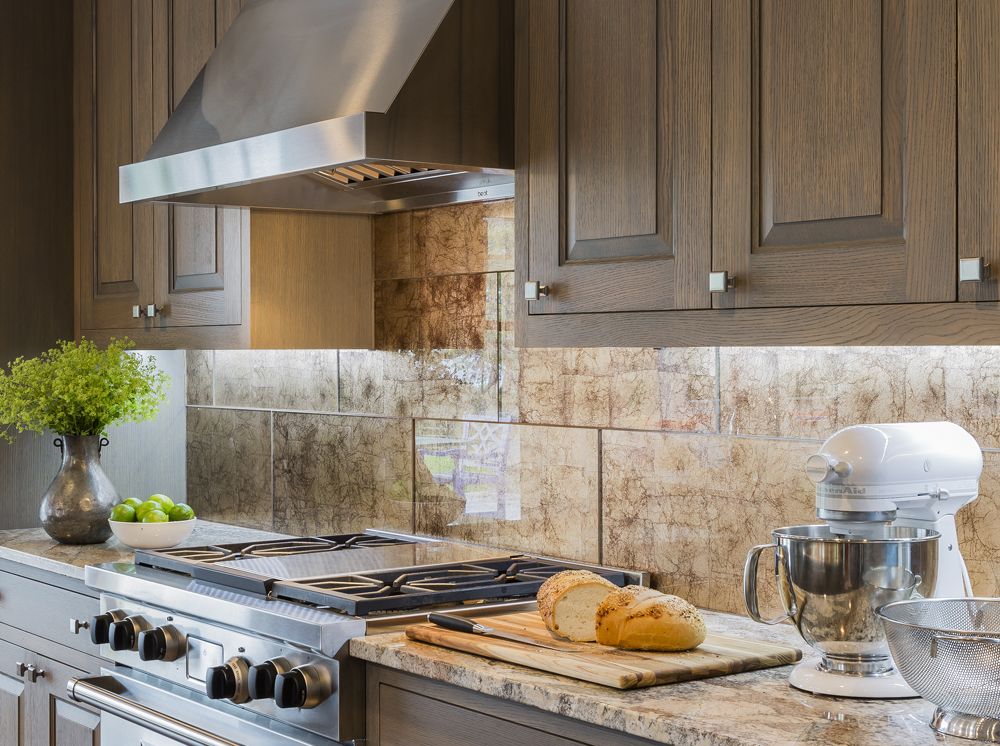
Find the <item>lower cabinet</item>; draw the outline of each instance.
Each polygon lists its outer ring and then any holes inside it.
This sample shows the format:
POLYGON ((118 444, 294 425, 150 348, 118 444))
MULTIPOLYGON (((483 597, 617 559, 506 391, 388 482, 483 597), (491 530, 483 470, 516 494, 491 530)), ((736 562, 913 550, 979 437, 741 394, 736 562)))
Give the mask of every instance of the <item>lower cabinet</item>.
MULTIPOLYGON (((97 673, 100 666, 99 659, 93 659, 93 664, 79 669, 9 642, 0 641, 0 746, 98 746, 100 739, 100 717, 96 711, 68 700, 66 692, 68 678, 97 673)), ((41 641, 46 648, 52 646, 41 641)))
POLYGON ((367 746, 507 746, 571 746, 579 744, 606 746, 610 743, 622 746, 650 746, 653 742, 518 704, 421 677, 370 664, 367 668, 367 746))

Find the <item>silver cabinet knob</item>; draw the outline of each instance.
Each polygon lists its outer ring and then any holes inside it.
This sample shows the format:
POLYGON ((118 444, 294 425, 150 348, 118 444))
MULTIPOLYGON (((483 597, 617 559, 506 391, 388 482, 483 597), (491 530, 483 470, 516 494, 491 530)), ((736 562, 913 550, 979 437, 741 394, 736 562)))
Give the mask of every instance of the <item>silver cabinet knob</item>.
POLYGON ((959 260, 959 281, 962 283, 978 283, 987 281, 990 277, 990 266, 983 257, 977 257, 973 258, 964 258, 959 260))
POLYGON ((159 311, 153 304, 149 304, 146 309, 146 316, 151 319, 154 318, 159 311))
POLYGON ((90 622, 85 620, 74 619, 70 619, 70 630, 72 634, 79 634, 81 629, 90 629, 90 622))
POLYGON ((134 305, 132 308, 132 312, 133 318, 140 318, 142 315, 141 307, 138 305, 134 305))
POLYGON ((538 281, 530 281, 525 283, 525 299, 531 301, 536 301, 545 296, 548 296, 550 291, 549 286, 540 284, 538 281))
POLYGON ((43 669, 38 669, 33 665, 28 665, 25 670, 24 676, 29 681, 33 683, 40 677, 44 678, 45 673, 43 669))
POLYGON ((711 272, 709 277, 710 293, 725 293, 729 290, 735 287, 735 278, 729 275, 728 271, 711 272))
POLYGON ((19 661, 15 663, 15 671, 17 676, 23 677, 28 667, 23 662, 19 661))

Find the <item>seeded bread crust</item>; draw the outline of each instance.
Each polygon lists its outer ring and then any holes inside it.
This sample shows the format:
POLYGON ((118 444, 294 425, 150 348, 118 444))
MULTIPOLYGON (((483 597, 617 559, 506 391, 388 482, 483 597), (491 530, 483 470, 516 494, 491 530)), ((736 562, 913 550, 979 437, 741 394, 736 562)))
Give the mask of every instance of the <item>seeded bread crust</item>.
POLYGON ((696 647, 704 641, 706 634, 705 623, 698 610, 684 599, 639 586, 628 586, 608 596, 597 611, 597 643, 626 649, 656 651, 675 651, 686 650, 696 647))
POLYGON ((539 613, 548 629, 558 634, 562 634, 558 628, 555 617, 556 603, 569 591, 576 587, 584 585, 597 585, 615 591, 619 590, 617 586, 604 578, 592 572, 583 570, 567 570, 554 575, 544 582, 537 594, 537 601, 539 613))

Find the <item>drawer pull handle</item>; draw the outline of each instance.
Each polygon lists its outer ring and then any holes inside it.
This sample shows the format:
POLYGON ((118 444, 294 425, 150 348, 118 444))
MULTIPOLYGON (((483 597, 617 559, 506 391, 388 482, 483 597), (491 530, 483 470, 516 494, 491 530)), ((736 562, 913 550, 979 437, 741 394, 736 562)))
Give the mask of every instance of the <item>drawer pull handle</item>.
POLYGON ((33 665, 28 665, 25 670, 25 676, 30 682, 34 683, 40 677, 44 679, 45 673, 43 669, 38 669, 33 665))
POLYGON ((72 634, 78 635, 81 629, 90 629, 90 622, 85 620, 75 619, 70 619, 70 630, 72 634))

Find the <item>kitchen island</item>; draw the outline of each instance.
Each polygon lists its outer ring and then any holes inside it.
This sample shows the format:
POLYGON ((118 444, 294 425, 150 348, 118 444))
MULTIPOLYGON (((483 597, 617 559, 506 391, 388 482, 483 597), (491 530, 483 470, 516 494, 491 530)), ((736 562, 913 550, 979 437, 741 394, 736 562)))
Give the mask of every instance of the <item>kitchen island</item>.
MULTIPOLYGON (((677 746, 790 746, 794 744, 828 744, 840 746, 921 746, 939 743, 973 744, 973 741, 938 736, 927 725, 935 706, 921 699, 880 701, 841 699, 812 695, 789 687, 787 680, 791 665, 699 681, 622 691, 409 640, 401 632, 353 639, 350 653, 371 663, 368 705, 370 713, 383 685, 399 703, 401 690, 442 702, 442 709, 458 704, 483 727, 481 712, 488 711, 499 732, 507 721, 513 724, 524 722, 536 711, 622 733, 622 743, 642 743, 638 739, 677 746)), ((809 652, 791 626, 766 627, 741 616, 703 611, 709 631, 792 645, 809 652)), ((420 730, 422 707, 414 703, 409 707, 407 728, 420 730)), ((444 728, 462 718, 437 713, 438 728, 444 728)), ((539 726, 551 733, 559 721, 550 717, 548 726, 539 726)), ((369 717, 369 738, 374 727, 369 717)))

